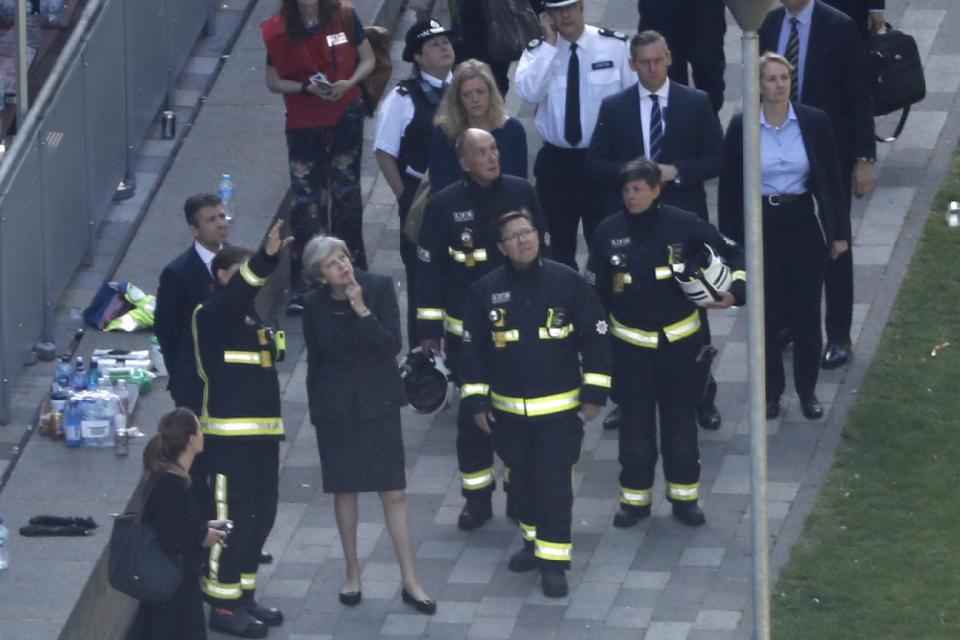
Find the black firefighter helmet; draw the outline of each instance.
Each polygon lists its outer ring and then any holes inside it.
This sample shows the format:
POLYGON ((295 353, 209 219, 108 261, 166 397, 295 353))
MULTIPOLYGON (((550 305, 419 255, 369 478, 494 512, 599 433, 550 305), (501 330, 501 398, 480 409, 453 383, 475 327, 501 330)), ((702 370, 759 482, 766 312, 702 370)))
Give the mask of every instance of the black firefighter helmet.
POLYGON ((406 393, 408 402, 413 410, 420 414, 431 415, 436 413, 447 406, 452 395, 452 389, 453 385, 450 373, 440 358, 428 353, 417 347, 410 352, 401 366, 400 370, 406 393))

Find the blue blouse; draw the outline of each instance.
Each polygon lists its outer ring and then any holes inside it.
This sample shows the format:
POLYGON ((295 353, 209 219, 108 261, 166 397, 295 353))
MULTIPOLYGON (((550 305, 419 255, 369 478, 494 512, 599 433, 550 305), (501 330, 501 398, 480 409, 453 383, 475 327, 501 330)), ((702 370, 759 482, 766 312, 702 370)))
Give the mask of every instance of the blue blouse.
MULTIPOLYGON (((526 179, 528 174, 527 167, 528 160, 526 134, 522 124, 516 118, 510 117, 503 126, 492 131, 500 154, 501 173, 526 179)), ((458 180, 464 175, 453 145, 439 125, 435 125, 430 151, 429 172, 432 193, 436 193, 458 180)))

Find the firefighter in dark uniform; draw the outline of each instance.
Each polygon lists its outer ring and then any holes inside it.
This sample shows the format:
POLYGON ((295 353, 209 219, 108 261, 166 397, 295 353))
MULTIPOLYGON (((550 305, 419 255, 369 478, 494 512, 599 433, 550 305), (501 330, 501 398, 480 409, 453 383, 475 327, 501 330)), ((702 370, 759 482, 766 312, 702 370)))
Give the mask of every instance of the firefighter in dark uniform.
MULTIPOLYGON (((465 177, 434 196, 427 205, 418 245, 418 276, 416 293, 418 332, 423 350, 439 353, 442 336, 447 365, 459 383, 460 340, 463 332, 463 307, 471 284, 503 263, 503 258, 497 247, 499 237, 495 220, 509 211, 524 208, 531 212, 540 229, 544 227, 536 190, 525 180, 501 173, 496 142, 491 134, 480 129, 468 129, 458 139, 456 146, 465 177)), ((493 444, 490 437, 474 427, 471 413, 464 413, 461 403, 458 419, 457 452, 463 494, 466 503, 458 519, 458 526, 464 530, 474 529, 492 517, 491 498, 495 485, 493 463, 493 444)), ((512 515, 508 502, 508 515, 512 515)))
POLYGON ((725 308, 745 302, 745 278, 742 249, 693 213, 660 204, 661 178, 659 166, 643 157, 625 164, 619 176, 626 209, 603 221, 594 235, 585 279, 595 287, 609 315, 614 361, 614 385, 612 393, 623 414, 619 437, 620 487, 620 508, 612 524, 628 528, 650 514, 655 468, 658 456, 656 418, 659 414, 660 440, 669 500, 675 517, 688 526, 702 525, 706 518, 698 505, 700 467, 695 410, 704 388, 711 350, 702 329, 698 307, 689 299, 673 276, 684 269, 685 260, 701 254, 706 244, 724 259, 732 273, 732 284, 718 302, 704 305, 708 308, 725 308))
POLYGON ((550 598, 567 595, 565 570, 569 568, 573 547, 571 542, 572 472, 581 450, 584 421, 595 419, 611 388, 608 324, 596 295, 572 268, 539 256, 539 239, 532 215, 522 209, 500 217, 498 250, 508 258, 506 263, 471 286, 465 314, 462 403, 482 431, 492 433, 497 453, 511 469, 510 493, 525 546, 510 558, 509 569, 522 572, 540 567, 543 593, 550 598))
POLYGON ((271 228, 263 247, 255 254, 234 245, 221 250, 210 265, 217 282, 214 294, 194 310, 192 326, 199 375, 204 384, 203 403, 200 419, 206 443, 207 466, 218 519, 231 519, 235 525, 225 545, 216 545, 209 550, 208 571, 202 585, 205 598, 211 603, 210 628, 240 637, 265 638, 268 626, 280 625, 284 617, 279 610, 257 604, 255 597, 259 557, 275 519, 278 497, 279 442, 285 434, 280 412, 280 390, 275 364, 283 355, 283 336, 264 325, 255 311, 254 298, 276 266, 280 249, 293 241, 291 237, 280 240, 281 220, 271 228))

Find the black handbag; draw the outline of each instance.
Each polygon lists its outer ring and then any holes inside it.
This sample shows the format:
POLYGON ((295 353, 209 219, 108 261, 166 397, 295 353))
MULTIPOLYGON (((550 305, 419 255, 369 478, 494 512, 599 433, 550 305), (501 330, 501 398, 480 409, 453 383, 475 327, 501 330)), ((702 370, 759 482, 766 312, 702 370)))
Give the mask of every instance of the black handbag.
POLYGON ((142 602, 161 603, 172 599, 183 577, 183 567, 180 559, 163 550, 154 531, 142 522, 139 513, 127 512, 115 518, 108 551, 108 580, 113 588, 142 602))
POLYGON ((519 59, 528 43, 533 39, 541 37, 542 33, 539 21, 528 0, 486 0, 482 4, 487 30, 487 53, 493 61, 510 62, 519 59))
POLYGON ((922 63, 915 39, 911 36, 893 28, 889 23, 884 31, 870 33, 866 44, 871 87, 874 103, 874 115, 884 115, 902 109, 896 129, 891 137, 875 136, 879 142, 893 142, 902 132, 912 105, 924 99, 926 92, 925 80, 922 63))

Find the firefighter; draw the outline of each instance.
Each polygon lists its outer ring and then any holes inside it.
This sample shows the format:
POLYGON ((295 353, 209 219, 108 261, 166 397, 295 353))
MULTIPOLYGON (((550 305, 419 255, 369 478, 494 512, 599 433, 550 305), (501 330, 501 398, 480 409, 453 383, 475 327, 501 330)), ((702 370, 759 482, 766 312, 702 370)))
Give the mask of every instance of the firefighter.
POLYGON ((714 301, 702 305, 711 310, 744 304, 745 280, 742 249, 693 213, 661 204, 661 172, 657 164, 641 157, 625 164, 619 175, 625 209, 601 222, 594 236, 585 277, 595 288, 609 314, 614 367, 613 397, 622 408, 623 418, 619 436, 620 508, 613 520, 614 527, 629 527, 650 514, 657 453, 663 453, 667 492, 674 518, 689 526, 701 526, 706 518, 698 504, 700 467, 695 410, 706 383, 713 351, 702 328, 698 309, 676 279, 708 247, 724 258, 731 272, 727 276, 729 291, 715 291, 714 301), (660 427, 660 451, 657 445, 657 414, 660 427))
POLYGON ((278 496, 279 441, 285 436, 280 411, 280 390, 275 364, 283 355, 283 335, 268 328, 257 315, 253 300, 278 262, 278 252, 294 238, 280 238, 281 220, 269 232, 263 247, 255 254, 239 246, 229 246, 218 252, 210 266, 216 280, 214 293, 194 310, 192 326, 198 373, 203 383, 203 401, 200 419, 205 438, 210 483, 218 519, 231 519, 235 527, 224 545, 215 545, 210 551, 207 576, 203 580, 204 595, 211 604, 210 629, 241 637, 260 638, 267 635, 267 627, 282 624, 283 616, 280 610, 258 604, 255 595, 258 560, 276 515, 278 496))
POLYGON ((539 256, 540 241, 533 217, 524 210, 509 212, 498 219, 498 249, 507 259, 505 264, 476 282, 470 289, 465 316, 462 403, 480 430, 492 434, 496 451, 510 469, 510 493, 525 546, 508 561, 511 571, 540 570, 543 593, 548 597, 564 597, 568 591, 565 570, 569 568, 573 547, 571 542, 572 472, 581 450, 584 423, 595 419, 611 387, 608 325, 596 295, 572 268, 539 256))

